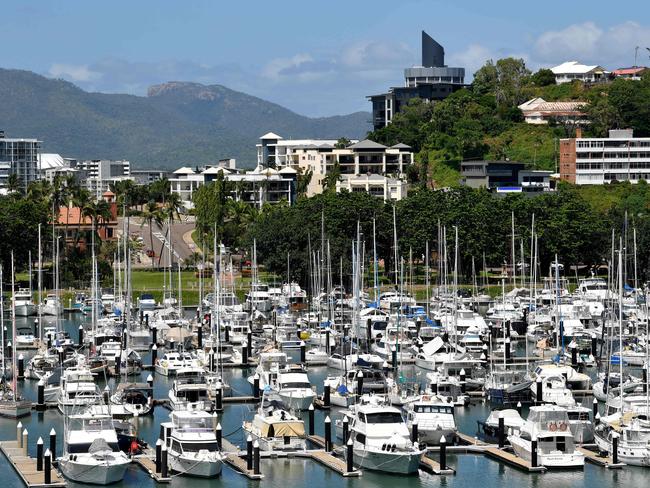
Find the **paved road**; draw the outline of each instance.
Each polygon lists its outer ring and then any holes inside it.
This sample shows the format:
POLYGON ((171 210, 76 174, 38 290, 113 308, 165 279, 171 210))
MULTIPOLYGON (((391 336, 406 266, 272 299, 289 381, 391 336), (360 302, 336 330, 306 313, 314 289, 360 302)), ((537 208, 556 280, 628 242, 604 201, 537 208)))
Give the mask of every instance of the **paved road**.
MULTIPOLYGON (((194 252, 198 249, 191 240, 190 235, 196 226, 193 221, 184 221, 172 223, 170 237, 166 224, 161 227, 154 223, 150 232, 148 223, 139 218, 131 217, 129 233, 133 237, 140 236, 143 240, 143 250, 153 249, 155 254, 154 261, 154 265, 165 267, 169 265, 169 255, 170 243, 173 250, 173 261, 177 262, 179 258, 183 261, 194 252), (150 239, 150 234, 152 234, 153 240, 153 246, 150 239)), ((151 260, 143 253, 139 257, 140 262, 133 265, 136 266, 146 267, 151 265, 151 260)), ((119 229, 122 229, 122 219, 119 220, 119 229)))

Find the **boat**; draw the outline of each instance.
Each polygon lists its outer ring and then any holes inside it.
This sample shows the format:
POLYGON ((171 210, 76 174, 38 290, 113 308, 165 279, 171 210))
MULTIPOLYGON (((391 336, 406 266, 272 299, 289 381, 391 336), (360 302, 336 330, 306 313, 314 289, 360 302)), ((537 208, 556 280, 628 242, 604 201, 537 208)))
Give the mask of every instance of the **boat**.
POLYGON ((139 310, 143 312, 151 311, 156 310, 157 304, 152 294, 145 293, 140 296, 138 300, 139 310))
POLYGON ((26 317, 36 315, 37 309, 32 299, 32 292, 30 288, 20 288, 15 292, 14 297, 15 315, 18 317, 26 317))
POLYGON ((443 435, 447 444, 452 444, 455 440, 457 432, 457 428, 454 415, 454 405, 437 395, 429 394, 424 394, 404 404, 403 408, 406 414, 406 420, 410 430, 412 430, 413 424, 417 422, 418 428, 418 442, 427 445, 439 445, 443 435))
POLYGON ((157 359, 155 366, 155 372, 164 376, 171 376, 176 374, 179 369, 187 367, 198 366, 198 362, 188 353, 170 352, 166 352, 161 358, 157 359))
POLYGON ((174 410, 195 410, 212 411, 212 403, 210 398, 204 370, 198 367, 184 367, 177 370, 174 381, 168 395, 171 409, 174 410))
POLYGON ((205 411, 195 410, 193 411, 173 411, 170 415, 170 422, 161 424, 166 434, 165 443, 168 450, 168 463, 172 471, 184 475, 205 478, 217 477, 222 471, 224 457, 220 451, 215 431, 215 417, 205 411))
POLYGON ((33 348, 36 344, 36 338, 31 328, 32 327, 18 327, 17 330, 16 340, 15 340, 17 348, 33 348))
MULTIPOLYGON (((360 398, 359 402, 343 413, 348 419, 349 438, 353 443, 353 462, 362 468, 394 474, 414 474, 418 472, 421 458, 425 451, 418 444, 411 441, 409 429, 399 409, 390 405, 377 395, 365 395, 360 398)), ((336 423, 337 435, 342 436, 342 419, 337 419, 336 423)), ((344 444, 348 441, 343 439, 344 444)))
POLYGON ((148 383, 119 383, 114 394, 110 397, 111 411, 114 418, 127 418, 135 415, 141 416, 153 413, 154 402, 153 389, 148 383))
POLYGON ((565 409, 555 405, 531 406, 528 417, 519 430, 514 430, 507 438, 513 448, 515 454, 526 461, 531 463, 532 443, 533 438, 537 440, 537 456, 538 464, 547 468, 583 468, 585 460, 584 455, 575 448, 574 438, 569 426, 569 419, 565 409))
POLYGON ((66 368, 62 373, 57 404, 60 412, 65 415, 69 415, 74 412, 78 412, 87 406, 101 403, 102 397, 96 384, 94 376, 87 368, 84 367, 66 368))
POLYGON ((304 424, 303 420, 290 413, 288 408, 276 393, 267 387, 263 393, 262 401, 252 421, 243 423, 243 431, 259 442, 260 449, 266 451, 303 451, 306 447, 306 442, 304 424))
POLYGON ((62 315, 63 307, 57 295, 55 294, 47 294, 45 301, 41 306, 41 314, 49 316, 57 316, 62 315))
POLYGON ((277 377, 277 388, 278 394, 282 401, 286 405, 291 409, 298 410, 307 410, 313 403, 316 396, 308 377, 306 373, 302 372, 280 372, 277 377))
POLYGON ((610 454, 613 449, 613 437, 618 435, 618 447, 617 452, 619 461, 634 466, 650 467, 650 422, 647 416, 634 412, 619 413, 603 417, 595 429, 595 440, 600 452, 610 454))
POLYGON ((0 384, 0 417, 15 419, 21 418, 31 414, 32 403, 24 399, 19 395, 16 395, 14 390, 3 380, 0 384))
POLYGON ((118 482, 122 480, 131 461, 119 448, 117 434, 111 417, 107 415, 86 414, 71 415, 66 418, 66 422, 62 456, 58 458, 58 467, 65 477, 74 482, 87 484, 106 485, 118 482))
POLYGON ((498 430, 499 426, 499 419, 503 417, 504 429, 504 441, 508 431, 520 430, 525 421, 517 410, 513 409, 505 409, 501 410, 493 410, 485 421, 477 421, 478 425, 478 433, 479 437, 486 442, 497 443, 499 439, 499 434, 498 430))

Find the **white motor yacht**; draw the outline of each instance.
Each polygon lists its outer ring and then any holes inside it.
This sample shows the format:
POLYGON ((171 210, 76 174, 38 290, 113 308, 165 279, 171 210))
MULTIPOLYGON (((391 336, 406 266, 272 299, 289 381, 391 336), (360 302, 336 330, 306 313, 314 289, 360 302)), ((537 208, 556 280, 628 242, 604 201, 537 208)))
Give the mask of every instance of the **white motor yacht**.
POLYGON ((33 301, 32 296, 32 291, 28 288, 19 288, 14 295, 14 310, 15 316, 20 317, 26 317, 36 315, 37 311, 36 306, 33 301))
POLYGON ((457 428, 454 415, 454 405, 437 395, 429 394, 420 395, 415 399, 404 404, 403 407, 406 413, 406 419, 410 430, 415 421, 418 425, 418 441, 427 445, 439 445, 441 437, 445 437, 446 443, 451 444, 456 439, 457 428))
POLYGON ((168 450, 168 460, 171 470, 184 475, 208 478, 217 476, 221 473, 223 464, 223 456, 219 449, 215 431, 215 418, 209 413, 202 411, 175 411, 170 414, 171 422, 162 424, 169 433, 165 440, 168 450))
POLYGON ((585 462, 584 455, 575 449, 574 438, 571 432, 567 413, 564 408, 554 405, 531 406, 527 420, 519 430, 515 430, 507 437, 517 456, 529 462, 531 461, 532 445, 532 440, 537 439, 537 457, 539 465, 549 468, 582 468, 585 462))
POLYGON ((205 378, 205 374, 203 368, 191 367, 185 367, 177 370, 176 376, 169 392, 169 397, 170 405, 172 410, 195 410, 212 411, 212 403, 209 396, 208 386, 205 378))
MULTIPOLYGON (((353 442, 354 463, 366 469, 398 474, 413 474, 418 472, 421 458, 425 451, 418 444, 411 441, 408 427, 399 409, 385 403, 377 396, 372 395, 362 397, 359 402, 344 413, 348 418, 349 424, 349 437, 353 442)), ((342 436, 342 420, 338 419, 336 423, 337 433, 342 436)))
POLYGON ((291 409, 298 410, 306 410, 312 405, 316 395, 306 373, 302 372, 280 372, 277 378, 277 388, 278 394, 282 401, 286 405, 291 409))

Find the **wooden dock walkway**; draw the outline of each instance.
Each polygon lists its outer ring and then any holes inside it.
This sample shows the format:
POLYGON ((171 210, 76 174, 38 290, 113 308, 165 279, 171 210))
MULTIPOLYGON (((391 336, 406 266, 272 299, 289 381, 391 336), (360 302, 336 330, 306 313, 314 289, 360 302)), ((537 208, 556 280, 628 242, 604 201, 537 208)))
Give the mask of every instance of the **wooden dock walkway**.
POLYGON ((487 456, 505 463, 522 470, 529 472, 543 472, 547 470, 544 466, 540 466, 532 467, 530 463, 510 452, 494 447, 485 447, 484 452, 487 456))
POLYGON ((442 470, 439 463, 431 458, 425 455, 423 455, 420 461, 420 469, 427 472, 431 474, 440 475, 456 475, 456 470, 449 466, 446 467, 446 469, 442 470))
POLYGON ((247 466, 247 462, 243 459, 236 453, 229 453, 224 456, 224 462, 236 471, 245 476, 249 479, 254 480, 260 480, 264 478, 264 474, 255 474, 253 470, 248 470, 247 466))
POLYGON ((357 477, 362 475, 362 471, 355 467, 351 472, 347 472, 347 462, 344 460, 324 451, 310 451, 310 457, 319 463, 331 469, 340 475, 346 477, 357 477))
POLYGON ((610 469, 620 469, 626 464, 621 462, 614 464, 611 456, 600 456, 599 453, 593 451, 584 447, 576 447, 576 450, 582 453, 585 457, 586 461, 598 466, 610 469))
POLYGON ((147 473, 149 474, 151 478, 158 483, 170 483, 172 479, 171 476, 166 477, 162 477, 161 473, 156 473, 155 459, 153 459, 148 455, 141 455, 134 458, 133 462, 147 473))
POLYGON ((23 450, 16 441, 2 441, 0 444, 0 449, 19 476, 27 488, 60 487, 65 487, 66 483, 64 478, 55 468, 51 467, 51 484, 45 484, 45 471, 37 471, 37 463, 36 459, 29 456, 25 456, 23 450))
MULTIPOLYGON (((325 440, 323 436, 317 435, 308 435, 306 439, 321 449, 325 449, 325 440)), ((332 450, 334 450, 337 446, 332 441, 332 450)))

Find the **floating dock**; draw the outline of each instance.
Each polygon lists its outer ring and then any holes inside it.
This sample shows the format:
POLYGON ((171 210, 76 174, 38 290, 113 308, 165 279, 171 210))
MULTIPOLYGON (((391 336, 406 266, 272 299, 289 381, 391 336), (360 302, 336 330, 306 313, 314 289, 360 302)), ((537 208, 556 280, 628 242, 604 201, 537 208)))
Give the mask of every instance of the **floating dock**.
POLYGON ((166 477, 162 477, 162 473, 156 473, 156 468, 155 461, 150 454, 144 454, 134 458, 133 462, 140 467, 149 474, 151 478, 158 483, 170 483, 172 479, 171 476, 166 477))
POLYGON ((347 470, 347 462, 344 460, 324 451, 310 451, 310 457, 319 463, 331 469, 344 477, 357 477, 362 475, 362 471, 356 468, 349 472, 347 470))
POLYGON ((37 471, 37 460, 29 456, 25 456, 23 450, 16 441, 2 441, 0 444, 0 449, 14 469, 28 488, 61 487, 65 487, 66 483, 63 477, 55 468, 51 467, 51 483, 45 485, 45 471, 37 471))
POLYGON ((576 447, 576 450, 582 453, 585 457, 586 462, 588 462, 598 466, 610 469, 620 469, 626 464, 619 462, 615 464, 610 456, 600 456, 599 453, 593 451, 584 447, 576 447))
POLYGON ((421 459, 419 468, 431 474, 440 475, 455 475, 456 471, 451 467, 447 465, 445 469, 441 469, 440 463, 425 455, 423 455, 421 459))
POLYGON ((488 456, 509 465, 530 473, 547 471, 545 466, 539 466, 533 467, 530 463, 512 453, 496 447, 486 447, 483 452, 488 456))

